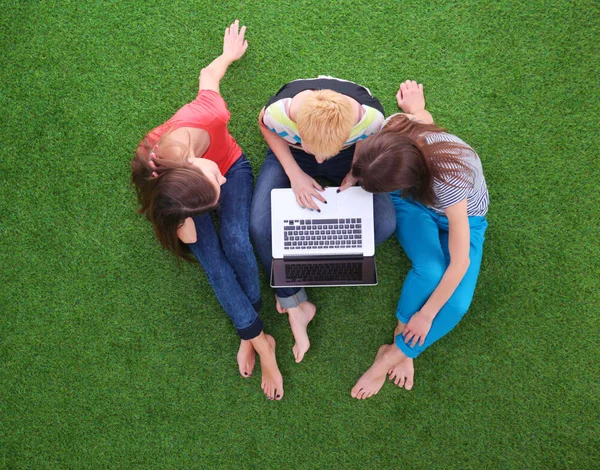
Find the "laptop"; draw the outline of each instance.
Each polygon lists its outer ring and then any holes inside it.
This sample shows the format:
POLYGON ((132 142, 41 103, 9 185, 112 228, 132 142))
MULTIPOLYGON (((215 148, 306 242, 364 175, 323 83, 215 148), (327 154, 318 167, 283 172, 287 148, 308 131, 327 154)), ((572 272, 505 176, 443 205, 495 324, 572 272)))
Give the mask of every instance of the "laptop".
POLYGON ((374 238, 373 195, 358 187, 351 187, 337 194, 337 187, 329 187, 322 193, 328 204, 317 201, 321 213, 301 208, 298 204, 292 189, 273 189, 271 193, 272 254, 271 287, 335 286, 377 285, 377 274, 374 256, 375 247, 374 238))

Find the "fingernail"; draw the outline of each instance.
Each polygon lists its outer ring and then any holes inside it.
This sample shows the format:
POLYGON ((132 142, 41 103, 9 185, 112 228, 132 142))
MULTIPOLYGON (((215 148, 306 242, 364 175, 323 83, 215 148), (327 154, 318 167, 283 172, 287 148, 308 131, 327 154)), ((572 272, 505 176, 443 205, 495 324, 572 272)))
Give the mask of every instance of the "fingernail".
POLYGON ((319 208, 318 212, 321 213, 321 210, 319 208))
POLYGON ((336 192, 337 193, 341 192, 340 191, 339 187, 336 192))
POLYGON ((327 204, 327 201, 324 201, 325 204, 327 204))

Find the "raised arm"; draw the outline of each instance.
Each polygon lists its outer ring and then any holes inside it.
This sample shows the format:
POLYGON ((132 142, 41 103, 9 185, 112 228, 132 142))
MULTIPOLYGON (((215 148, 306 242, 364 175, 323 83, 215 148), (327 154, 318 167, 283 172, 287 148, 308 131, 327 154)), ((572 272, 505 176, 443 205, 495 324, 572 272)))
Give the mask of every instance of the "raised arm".
POLYGON ((425 110, 425 101, 423 89, 423 85, 419 84, 415 81, 408 80, 405 82, 401 83, 398 91, 396 95, 397 103, 400 109, 406 113, 410 119, 426 124, 433 124, 434 120, 429 112, 425 110))
POLYGON ((199 81, 199 90, 211 90, 219 93, 219 84, 230 64, 239 59, 243 56, 248 46, 248 42, 244 38, 246 30, 246 26, 239 27, 239 20, 236 19, 225 31, 223 43, 223 53, 209 64, 201 70, 199 81))

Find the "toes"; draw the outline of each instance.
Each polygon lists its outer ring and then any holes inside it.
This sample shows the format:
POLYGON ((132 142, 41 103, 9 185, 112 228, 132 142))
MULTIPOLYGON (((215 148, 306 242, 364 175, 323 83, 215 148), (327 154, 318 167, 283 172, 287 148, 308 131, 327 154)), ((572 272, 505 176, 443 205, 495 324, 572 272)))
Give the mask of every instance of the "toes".
POLYGON ((413 379, 411 378, 407 378, 406 383, 404 388, 407 390, 411 390, 413 387, 413 379))
POLYGON ((399 383, 396 384, 401 388, 404 387, 406 378, 403 374, 400 378, 399 383))

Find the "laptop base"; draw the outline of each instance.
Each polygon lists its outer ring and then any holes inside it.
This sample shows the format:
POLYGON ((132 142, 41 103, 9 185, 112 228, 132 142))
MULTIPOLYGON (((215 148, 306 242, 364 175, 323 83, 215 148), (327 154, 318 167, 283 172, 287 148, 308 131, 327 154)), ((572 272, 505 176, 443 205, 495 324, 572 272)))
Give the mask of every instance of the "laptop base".
POLYGON ((295 287, 324 287, 347 286, 372 286, 378 284, 376 266, 374 257, 329 256, 319 257, 293 257, 282 259, 273 259, 270 283, 272 287, 280 288, 295 287))

